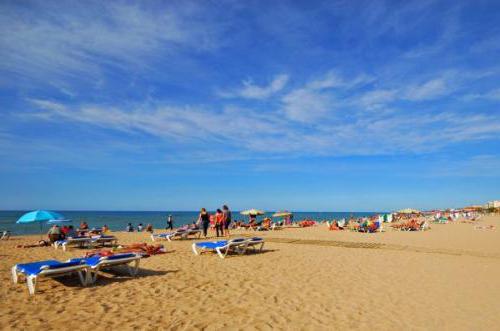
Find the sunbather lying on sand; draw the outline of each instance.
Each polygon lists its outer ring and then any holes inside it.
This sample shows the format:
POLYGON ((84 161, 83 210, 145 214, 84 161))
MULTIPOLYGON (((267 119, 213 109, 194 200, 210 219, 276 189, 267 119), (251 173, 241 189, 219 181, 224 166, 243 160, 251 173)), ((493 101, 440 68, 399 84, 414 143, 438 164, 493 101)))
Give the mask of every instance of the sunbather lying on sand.
POLYGON ((426 221, 420 221, 413 219, 412 220, 398 224, 395 224, 391 225, 393 228, 398 229, 404 231, 417 231, 425 229, 426 221))
POLYGON ((35 244, 17 245, 16 248, 26 248, 43 247, 50 246, 50 243, 44 240, 40 240, 35 244))
POLYGON ((334 222, 333 220, 329 227, 329 230, 334 231, 336 231, 341 230, 338 225, 337 223, 338 222, 334 220, 334 222))
POLYGON ((87 253, 86 256, 87 257, 99 255, 97 256, 109 256, 118 253, 137 253, 145 257, 153 255, 161 254, 166 252, 164 246, 159 244, 157 245, 149 245, 145 243, 133 243, 135 244, 125 245, 119 246, 118 248, 110 250, 111 249, 101 249, 92 251, 87 253))

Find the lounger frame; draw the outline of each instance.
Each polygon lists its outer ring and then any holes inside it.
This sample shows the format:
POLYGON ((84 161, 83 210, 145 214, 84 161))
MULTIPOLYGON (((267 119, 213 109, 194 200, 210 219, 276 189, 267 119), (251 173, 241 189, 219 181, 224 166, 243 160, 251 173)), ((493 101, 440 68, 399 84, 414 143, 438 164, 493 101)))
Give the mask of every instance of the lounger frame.
POLYGON ((138 273, 141 256, 137 254, 133 256, 128 256, 123 258, 119 258, 101 257, 96 265, 90 265, 87 271, 87 284, 94 284, 97 279, 99 271, 105 269, 115 266, 120 265, 126 265, 130 276, 135 277, 138 273), (129 265, 133 262, 133 266, 129 265))
POLYGON ((90 268, 85 264, 77 265, 59 268, 51 269, 49 265, 41 267, 41 272, 35 275, 26 275, 22 272, 17 269, 18 265, 17 264, 11 268, 11 272, 13 283, 17 284, 19 280, 19 275, 25 275, 27 283, 28 289, 30 295, 34 295, 36 291, 36 285, 38 277, 57 277, 70 274, 76 272, 78 275, 80 282, 82 286, 87 286, 87 280, 84 276, 83 272, 88 270, 90 268))

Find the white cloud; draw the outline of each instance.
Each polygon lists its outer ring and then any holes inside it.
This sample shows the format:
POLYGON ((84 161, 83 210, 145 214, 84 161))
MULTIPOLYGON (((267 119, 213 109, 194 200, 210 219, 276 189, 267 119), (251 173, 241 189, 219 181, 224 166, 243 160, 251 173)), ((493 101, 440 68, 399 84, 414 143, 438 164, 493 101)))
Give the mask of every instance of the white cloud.
POLYGON ((243 81, 243 87, 230 92, 219 91, 218 94, 220 97, 227 98, 235 98, 260 99, 265 99, 282 90, 285 86, 289 80, 289 76, 285 74, 281 74, 274 77, 274 79, 266 86, 258 86, 254 84, 251 80, 243 81))
POLYGON ((311 81, 306 84, 305 88, 313 90, 321 90, 335 88, 348 89, 371 82, 375 79, 374 78, 364 74, 358 75, 352 79, 345 79, 335 71, 333 70, 327 72, 324 76, 311 81))
MULTIPOLYGON (((319 121, 312 128, 308 119, 300 118, 300 122, 293 118, 284 118, 279 111, 263 113, 254 110, 228 107, 220 111, 197 107, 175 107, 161 104, 133 105, 111 108, 101 105, 84 105, 73 107, 44 100, 31 100, 39 109, 27 118, 65 123, 71 122, 89 125, 107 130, 118 130, 132 136, 145 134, 159 140, 158 145, 167 144, 186 146, 185 153, 194 156, 207 149, 220 151, 220 158, 230 159, 233 150, 239 152, 232 156, 239 158, 246 157, 292 155, 371 155, 376 154, 419 153, 437 150, 449 144, 497 137, 500 132, 500 122, 497 114, 457 114, 452 112, 426 113, 408 113, 397 111, 387 114, 383 112, 363 112, 356 115, 349 122, 319 121)), ((295 91, 297 100, 303 100, 304 106, 319 107, 318 111, 327 106, 309 98, 305 95, 295 91)), ((299 112, 298 116, 305 116, 303 112, 299 112)))
POLYGON ((468 94, 463 97, 464 100, 469 101, 480 99, 483 99, 496 101, 500 100, 500 87, 499 89, 495 89, 485 93, 468 94))
POLYGON ((147 67, 153 59, 165 59, 170 55, 186 49, 197 51, 212 50, 217 44, 217 32, 214 26, 195 5, 178 8, 172 5, 156 10, 139 5, 110 2, 65 3, 46 1, 32 4, 34 8, 27 10, 23 7, 5 3, 0 6, 0 29, 8 33, 0 33, 0 73, 16 75, 18 84, 20 79, 40 81, 50 81, 58 85, 71 85, 60 83, 84 79, 97 80, 107 66, 120 67, 129 70, 133 67, 147 67))
POLYGON ((298 89, 291 92, 282 98, 283 105, 283 110, 288 118, 300 122, 311 122, 317 120, 326 115, 331 108, 332 102, 331 98, 326 94, 322 94, 313 90, 304 88, 306 89, 298 89))
POLYGON ((450 89, 445 79, 441 78, 437 78, 426 82, 420 85, 416 85, 406 89, 404 98, 410 100, 414 101, 427 100, 433 99, 444 95, 449 93, 450 89))
POLYGON ((359 75, 352 79, 348 80, 340 76, 334 71, 329 71, 324 76, 316 78, 308 82, 302 87, 291 91, 282 98, 283 108, 282 110, 289 119, 300 122, 306 122, 310 123, 321 119, 330 114, 334 110, 336 101, 334 94, 335 91, 348 91, 352 88, 373 81, 373 78, 366 75, 359 75))
POLYGON ((359 99, 359 103, 364 107, 368 109, 374 109, 382 107, 386 104, 396 99, 397 95, 397 90, 374 90, 366 93, 362 95, 359 99))

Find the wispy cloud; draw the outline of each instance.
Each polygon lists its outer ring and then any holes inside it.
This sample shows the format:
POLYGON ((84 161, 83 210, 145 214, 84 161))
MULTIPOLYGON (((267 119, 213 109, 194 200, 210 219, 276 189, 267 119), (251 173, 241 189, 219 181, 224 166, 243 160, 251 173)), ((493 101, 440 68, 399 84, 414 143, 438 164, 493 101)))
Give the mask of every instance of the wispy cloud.
POLYGON ((0 5, 0 30, 9 32, 0 34, 0 71, 15 75, 20 78, 33 80, 67 82, 69 78, 78 80, 99 78, 109 66, 117 68, 146 67, 148 62, 162 58, 187 48, 197 51, 206 51, 217 47, 217 32, 195 5, 182 7, 171 6, 154 9, 135 4, 127 4, 115 2, 93 2, 89 3, 46 1, 33 4, 35 8, 27 10, 22 6, 13 6, 12 3, 4 2, 0 5))
POLYGON ((372 82, 373 78, 367 75, 359 75, 351 79, 345 79, 334 71, 330 71, 322 77, 318 77, 307 82, 304 86, 290 91, 282 98, 283 108, 282 110, 289 119, 300 122, 313 122, 332 114, 337 107, 335 93, 340 90, 345 91, 357 86, 372 82))
POLYGON ((497 101, 500 101, 500 88, 483 93, 469 94, 467 94, 462 98, 467 101, 471 101, 481 99, 497 101))
POLYGON ((274 79, 266 86, 259 86, 254 84, 252 80, 246 80, 242 82, 243 86, 232 91, 218 91, 217 93, 220 97, 225 98, 235 98, 258 99, 265 99, 269 97, 282 90, 286 85, 289 79, 289 76, 285 74, 281 74, 274 77, 274 79))
POLYGON ((446 81, 442 78, 438 78, 426 82, 420 85, 413 86, 406 89, 404 97, 409 100, 415 100, 413 101, 422 100, 427 100, 435 98, 443 95, 450 92, 450 88, 447 85, 446 81))
POLYGON ((229 150, 221 150, 221 154, 231 155, 231 149, 246 151, 252 155, 264 154, 269 156, 292 155, 367 155, 430 152, 451 144, 495 137, 500 131, 500 122, 497 115, 462 115, 449 112, 418 114, 408 114, 398 111, 387 114, 383 112, 369 113, 360 113, 349 123, 330 121, 318 121, 311 127, 312 122, 298 122, 294 119, 285 120, 280 114, 280 110, 264 114, 254 110, 228 107, 220 111, 212 109, 192 107, 175 107, 159 104, 135 105, 111 108, 101 105, 88 105, 68 106, 44 100, 32 100, 39 110, 29 115, 34 119, 60 122, 81 123, 102 128, 106 130, 117 130, 130 135, 140 135, 144 134, 161 139, 167 144, 174 143, 186 146, 185 152, 192 156, 206 148, 215 149, 225 145, 229 150), (221 123, 231 123, 222 130, 221 123))

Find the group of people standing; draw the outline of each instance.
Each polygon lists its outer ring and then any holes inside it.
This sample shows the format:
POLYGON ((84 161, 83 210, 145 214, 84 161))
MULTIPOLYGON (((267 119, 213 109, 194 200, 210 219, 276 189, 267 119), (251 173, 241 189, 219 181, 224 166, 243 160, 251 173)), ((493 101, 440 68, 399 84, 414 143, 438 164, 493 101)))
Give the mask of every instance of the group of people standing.
POLYGON ((217 209, 215 215, 210 215, 205 208, 202 208, 199 215, 197 223, 202 227, 204 236, 207 237, 209 227, 212 225, 216 232, 216 237, 223 236, 229 236, 229 227, 232 220, 232 214, 227 205, 223 205, 222 209, 217 209))

